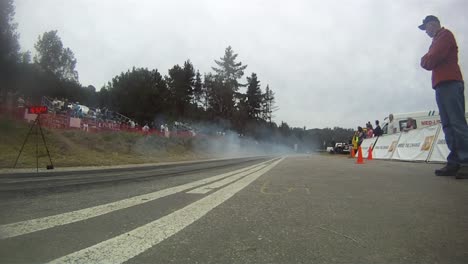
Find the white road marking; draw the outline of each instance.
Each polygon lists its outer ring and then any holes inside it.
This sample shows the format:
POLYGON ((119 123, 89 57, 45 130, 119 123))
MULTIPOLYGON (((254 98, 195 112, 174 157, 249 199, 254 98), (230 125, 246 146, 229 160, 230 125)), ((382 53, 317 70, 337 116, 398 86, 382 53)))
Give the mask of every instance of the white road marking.
POLYGON ((133 230, 84 249, 59 258, 51 261, 50 263, 114 263, 112 264, 122 263, 140 254, 183 229, 197 220, 216 207, 221 204, 254 181, 259 177, 274 167, 284 159, 280 159, 266 167, 235 182, 179 210, 133 230))
MULTIPOLYGON (((187 192, 187 193, 196 194, 205 194, 214 189, 216 189, 228 184, 248 175, 248 173, 240 173, 242 174, 235 175, 224 179, 219 181, 217 181, 208 185, 202 186, 196 189, 187 192)), ((255 170, 259 170, 265 167, 267 165, 263 165, 256 168, 255 169, 255 170)), ((249 173, 255 172, 252 170, 249 171, 253 171, 249 173)))
POLYGON ((63 225, 85 220, 116 211, 145 203, 167 196, 181 192, 215 181, 231 176, 244 173, 251 172, 260 166, 272 160, 268 161, 237 170, 193 182, 146 194, 133 197, 110 203, 83 209, 55 215, 3 225, 0 226, 0 239, 4 239, 18 236, 63 225))

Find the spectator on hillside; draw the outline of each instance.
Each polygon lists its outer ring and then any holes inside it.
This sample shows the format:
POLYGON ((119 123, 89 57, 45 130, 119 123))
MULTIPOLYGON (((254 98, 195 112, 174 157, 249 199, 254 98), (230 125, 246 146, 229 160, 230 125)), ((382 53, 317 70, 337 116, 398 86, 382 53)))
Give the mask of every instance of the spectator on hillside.
POLYGON ((71 111, 71 116, 74 118, 78 117, 78 114, 79 108, 78 104, 73 104, 71 111))
POLYGON ((22 96, 19 96, 17 102, 16 116, 18 119, 22 119, 24 117, 26 104, 25 105, 25 101, 22 96))
POLYGON ((25 106, 25 101, 23 97, 21 96, 19 96, 17 102, 17 107, 20 108, 24 108, 25 106))
POLYGON ((54 108, 50 110, 53 110, 55 113, 59 108, 60 110, 59 104, 60 106, 60 102, 55 96, 54 99, 52 101, 52 108, 54 108))
POLYGON ((63 109, 65 102, 65 101, 62 97, 62 99, 58 101, 58 106, 57 104, 58 111, 61 111, 63 109))
POLYGON ((61 106, 60 111, 61 113, 65 113, 66 114, 68 110, 68 101, 66 98, 65 100, 61 106))
POLYGON ((15 95, 12 91, 8 91, 6 97, 6 108, 7 112, 12 113, 12 111, 14 108, 15 95))
POLYGON ((374 136, 378 137, 381 136, 382 136, 383 132, 379 124, 379 121, 377 120, 375 120, 376 128, 375 126, 374 132, 374 136))
POLYGON ((165 124, 164 127, 165 131, 164 129, 164 134, 166 138, 169 138, 170 134, 169 129, 167 124, 165 124))
POLYGON ((142 129, 144 135, 148 135, 150 129, 148 125, 149 124, 145 124, 143 128, 142 129))

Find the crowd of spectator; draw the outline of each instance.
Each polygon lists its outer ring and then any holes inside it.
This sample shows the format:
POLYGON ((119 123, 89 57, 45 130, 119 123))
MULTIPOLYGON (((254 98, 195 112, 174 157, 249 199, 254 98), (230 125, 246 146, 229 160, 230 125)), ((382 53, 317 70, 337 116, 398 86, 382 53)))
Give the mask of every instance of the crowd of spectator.
POLYGON ((375 120, 375 129, 369 120, 368 122, 367 122, 364 128, 360 126, 357 127, 357 131, 355 133, 353 137, 353 141, 355 141, 358 146, 361 145, 362 141, 366 138, 369 138, 381 136, 383 133, 382 127, 381 129, 379 120, 375 120))
MULTIPOLYGON (((375 128, 370 121, 367 122, 364 128, 360 126, 357 127, 357 131, 354 134, 352 141, 353 146, 356 148, 361 145, 362 141, 367 138, 377 137, 382 136, 384 132, 380 125, 379 120, 375 120, 375 128)), ((394 120, 393 114, 389 114, 388 119, 387 127, 385 133, 390 135, 397 133, 398 129, 397 128, 398 124, 394 120)), ((402 132, 407 132, 413 129, 416 129, 416 121, 412 118, 408 117, 405 124, 401 129, 402 132)))
POLYGON ((60 99, 56 98, 52 99, 43 96, 42 105, 48 106, 49 112, 59 116, 68 116, 68 117, 80 119, 80 128, 88 132, 90 129, 107 130, 114 130, 134 132, 139 132, 144 135, 157 134, 168 138, 172 135, 185 136, 195 136, 196 134, 194 130, 189 125, 182 122, 176 121, 169 126, 167 123, 159 121, 149 122, 145 122, 143 126, 141 126, 133 120, 119 113, 110 110, 106 108, 94 108, 82 105, 78 102, 71 102, 66 99, 60 99))
POLYGON ((42 105, 46 105, 49 109, 49 113, 52 113, 56 115, 64 115, 73 118, 77 118, 81 120, 81 128, 87 131, 90 126, 97 129, 118 130, 133 130, 138 131, 140 130, 144 132, 137 122, 119 113, 112 111, 106 107, 100 108, 94 108, 83 105, 78 102, 72 102, 67 99, 60 99, 56 98, 52 99, 43 96, 42 105))

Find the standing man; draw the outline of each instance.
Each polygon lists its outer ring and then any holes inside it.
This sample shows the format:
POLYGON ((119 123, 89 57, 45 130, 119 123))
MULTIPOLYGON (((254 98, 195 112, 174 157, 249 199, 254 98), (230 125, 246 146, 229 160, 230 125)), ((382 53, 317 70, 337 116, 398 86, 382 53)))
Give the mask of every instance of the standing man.
POLYGON ((432 40, 429 50, 421 59, 421 66, 425 69, 432 72, 432 86, 435 91, 437 103, 445 137, 450 152, 447 158, 447 165, 444 167, 435 171, 436 176, 451 176, 455 175, 457 179, 468 179, 468 127, 465 116, 464 84, 458 61, 458 47, 453 34, 448 30, 442 27, 438 18, 432 15, 428 15, 423 21, 419 28, 425 31, 432 40))
POLYGON ((395 125, 394 118, 393 114, 389 114, 388 118, 389 118, 387 129, 387 133, 388 135, 393 134, 397 133, 396 132, 396 128, 395 125))
POLYGON ((375 120, 376 128, 375 126, 374 132, 374 136, 378 137, 381 136, 382 136, 383 132, 379 124, 379 121, 377 120, 375 120))

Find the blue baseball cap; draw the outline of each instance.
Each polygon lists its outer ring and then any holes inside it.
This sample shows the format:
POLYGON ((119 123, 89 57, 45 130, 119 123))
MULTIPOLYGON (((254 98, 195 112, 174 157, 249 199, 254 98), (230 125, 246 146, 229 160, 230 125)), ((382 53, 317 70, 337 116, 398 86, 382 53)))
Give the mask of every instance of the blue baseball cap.
POLYGON ((440 23, 439 19, 435 16, 431 15, 426 16, 423 20, 422 23, 422 24, 418 26, 419 29, 423 30, 427 29, 426 28, 427 23, 434 21, 438 22, 439 23, 440 23))

